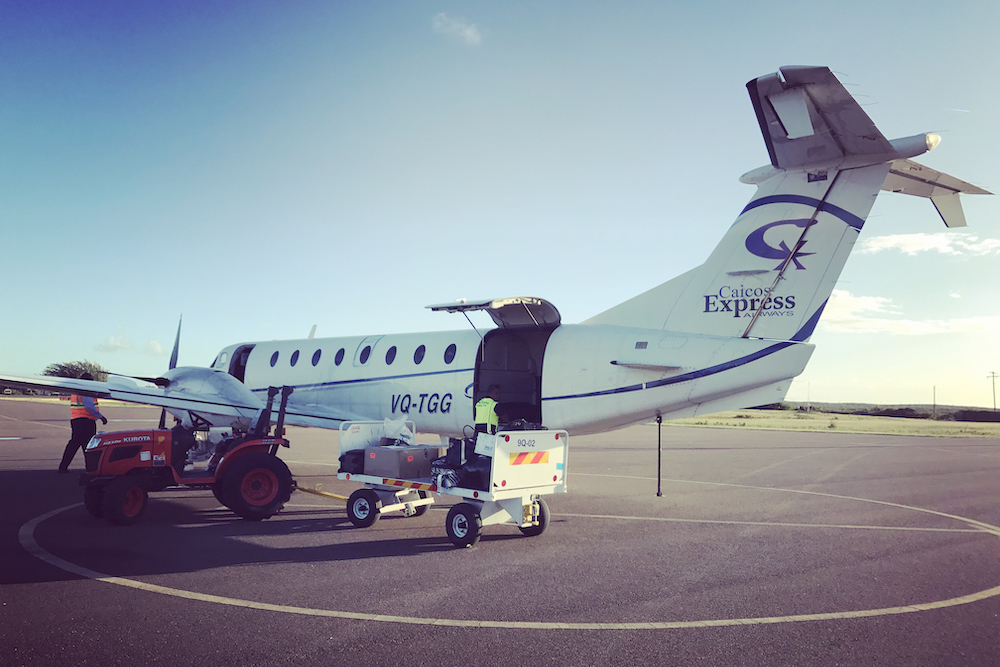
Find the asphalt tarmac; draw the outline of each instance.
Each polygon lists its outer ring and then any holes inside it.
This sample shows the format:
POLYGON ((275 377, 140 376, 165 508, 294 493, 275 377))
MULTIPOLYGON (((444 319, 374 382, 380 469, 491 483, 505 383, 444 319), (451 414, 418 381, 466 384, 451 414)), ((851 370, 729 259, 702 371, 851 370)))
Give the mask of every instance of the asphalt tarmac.
MULTIPOLYGON (((153 495, 139 524, 121 528, 93 518, 83 508, 78 476, 55 473, 68 433, 68 405, 0 400, 0 665, 374 665, 408 663, 454 665, 1000 665, 1000 440, 663 427, 662 497, 657 496, 657 426, 639 426, 600 436, 570 437, 569 493, 547 497, 554 518, 544 534, 527 539, 514 526, 489 526, 477 547, 456 550, 445 536, 446 498, 421 517, 386 516, 369 529, 356 529, 348 521, 343 504, 297 492, 281 514, 258 524, 237 519, 206 491, 168 490, 153 495)), ((290 429, 292 448, 281 452, 299 483, 346 495, 358 486, 336 480, 336 435, 320 429, 290 429)), ((108 407, 109 430, 152 427, 159 411, 140 407, 108 407)), ((83 469, 80 453, 71 468, 83 469)))

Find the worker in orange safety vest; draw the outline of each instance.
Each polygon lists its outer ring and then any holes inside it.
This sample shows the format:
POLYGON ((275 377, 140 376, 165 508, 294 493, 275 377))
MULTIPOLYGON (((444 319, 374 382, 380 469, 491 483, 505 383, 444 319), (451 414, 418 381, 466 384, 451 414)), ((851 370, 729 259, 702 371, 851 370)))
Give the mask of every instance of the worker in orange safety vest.
MULTIPOLYGON (((74 394, 71 397, 71 437, 66 446, 58 469, 58 473, 69 473, 69 466, 77 451, 81 448, 85 448, 87 444, 96 433, 96 422, 100 419, 105 426, 109 420, 100 412, 97 400, 91 397, 74 394)), ((85 373, 79 378, 85 380, 93 380, 92 374, 85 373)))

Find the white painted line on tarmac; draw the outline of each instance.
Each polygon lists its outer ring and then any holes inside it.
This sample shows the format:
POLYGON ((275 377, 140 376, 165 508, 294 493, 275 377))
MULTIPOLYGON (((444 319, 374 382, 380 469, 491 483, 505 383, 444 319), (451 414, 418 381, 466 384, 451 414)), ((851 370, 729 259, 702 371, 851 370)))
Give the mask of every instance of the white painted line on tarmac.
MULTIPOLYGON (((953 598, 916 604, 873 609, 779 616, 729 619, 711 619, 691 621, 660 621, 623 623, 607 622, 588 623, 576 622, 561 623, 526 621, 503 621, 438 618, 373 614, 273 604, 194 592, 100 573, 62 559, 41 548, 34 539, 34 529, 45 520, 67 510, 79 507, 79 503, 48 512, 27 522, 19 529, 19 541, 28 552, 41 560, 67 572, 97 581, 190 600, 250 609, 307 616, 416 625, 475 628, 539 630, 659 630, 758 625, 867 618, 922 612, 964 605, 1000 596, 1000 586, 953 598)), ((954 515, 894 503, 805 491, 708 482, 692 482, 697 483, 799 493, 872 503, 933 514, 958 520, 1000 538, 1000 527, 954 515)), ((690 480, 670 480, 683 483, 690 480)))
MULTIPOLYGON (((774 492, 808 495, 875 504, 930 514, 955 520, 976 526, 983 531, 1000 537, 1000 527, 959 516, 938 511, 885 501, 876 500, 798 489, 791 489, 775 487, 766 487, 732 483, 690 480, 662 478, 663 482, 729 487, 774 492)), ((574 473, 583 476, 606 477, 614 477, 629 479, 656 481, 656 477, 627 476, 610 474, 588 473, 574 473)))
POLYGON ((757 526, 768 527, 781 527, 827 529, 850 529, 923 532, 963 533, 991 533, 980 528, 943 528, 840 524, 821 524, 727 520, 693 519, 662 517, 647 517, 558 513, 557 517, 569 517, 631 521, 651 521, 681 523, 757 526))

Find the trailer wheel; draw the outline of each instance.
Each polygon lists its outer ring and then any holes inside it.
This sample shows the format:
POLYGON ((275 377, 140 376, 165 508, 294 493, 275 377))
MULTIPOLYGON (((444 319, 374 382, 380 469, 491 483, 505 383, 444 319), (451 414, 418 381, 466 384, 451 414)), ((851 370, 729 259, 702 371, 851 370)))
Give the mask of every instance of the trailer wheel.
POLYGON ((214 496, 219 503, 225 507, 229 508, 229 504, 227 502, 225 498, 224 487, 222 480, 212 483, 212 491, 214 496))
POLYGON ((135 523, 144 512, 148 503, 148 495, 146 490, 137 479, 127 476, 123 476, 111 481, 103 490, 103 497, 101 505, 103 516, 111 523, 117 525, 129 525, 135 523))
MULTIPOLYGON (((417 517, 421 516, 427 512, 430 506, 429 504, 426 504, 415 507, 413 516, 417 517)), ((423 490, 418 490, 418 495, 421 500, 426 499, 428 496, 427 492, 423 490)))
POLYGON ((290 498, 292 487, 291 474, 286 464, 276 457, 264 452, 250 452, 241 456, 232 463, 221 482, 221 501, 243 519, 254 521, 259 521, 270 517, 279 512, 290 498))
POLYGON ((522 534, 529 537, 540 535, 545 531, 548 525, 550 516, 549 509, 545 501, 541 497, 538 501, 539 507, 538 522, 538 526, 520 527, 522 534))
POLYGON ((380 510, 382 506, 382 502, 377 493, 371 489, 363 488, 352 493, 347 502, 347 513, 350 520, 355 527, 362 528, 372 526, 380 517, 380 510))
POLYGON ((479 513, 473 505, 466 503, 459 503, 450 509, 446 521, 446 531, 449 538, 456 547, 471 547, 479 541, 482 533, 482 521, 479 513))
POLYGON ((88 485, 84 490, 84 504, 88 512, 95 518, 100 519, 104 517, 103 509, 104 487, 96 485, 88 485))

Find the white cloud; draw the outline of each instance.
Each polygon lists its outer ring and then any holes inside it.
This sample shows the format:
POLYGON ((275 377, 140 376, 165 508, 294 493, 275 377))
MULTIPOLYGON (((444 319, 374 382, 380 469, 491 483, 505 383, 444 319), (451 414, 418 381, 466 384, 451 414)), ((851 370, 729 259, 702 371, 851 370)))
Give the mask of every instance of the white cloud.
POLYGON ((162 356, 166 354, 165 348, 156 340, 149 340, 145 346, 144 351, 147 355, 154 356, 162 356))
POLYGON ((919 233, 881 236, 867 239, 860 244, 859 251, 865 254, 872 254, 886 250, 895 249, 909 255, 915 255, 922 252, 935 251, 943 254, 957 256, 973 256, 1000 255, 1000 239, 979 239, 976 235, 951 232, 919 233))
POLYGON ((132 349, 133 347, 132 343, 124 336, 122 327, 119 327, 118 333, 107 338, 101 343, 95 346, 95 349, 100 352, 113 353, 118 351, 132 349))
POLYGON ((869 314, 893 315, 900 312, 890 299, 882 297, 857 297, 844 290, 834 290, 820 321, 820 327, 827 331, 840 333, 914 335, 995 332, 1000 333, 1000 316, 984 316, 943 320, 923 320, 893 319, 886 317, 873 317, 869 314))
POLYGON ((440 34, 444 34, 470 45, 477 46, 481 44, 482 38, 481 34, 475 24, 471 24, 463 19, 458 19, 448 16, 445 12, 440 12, 434 18, 432 22, 434 31, 440 34))

